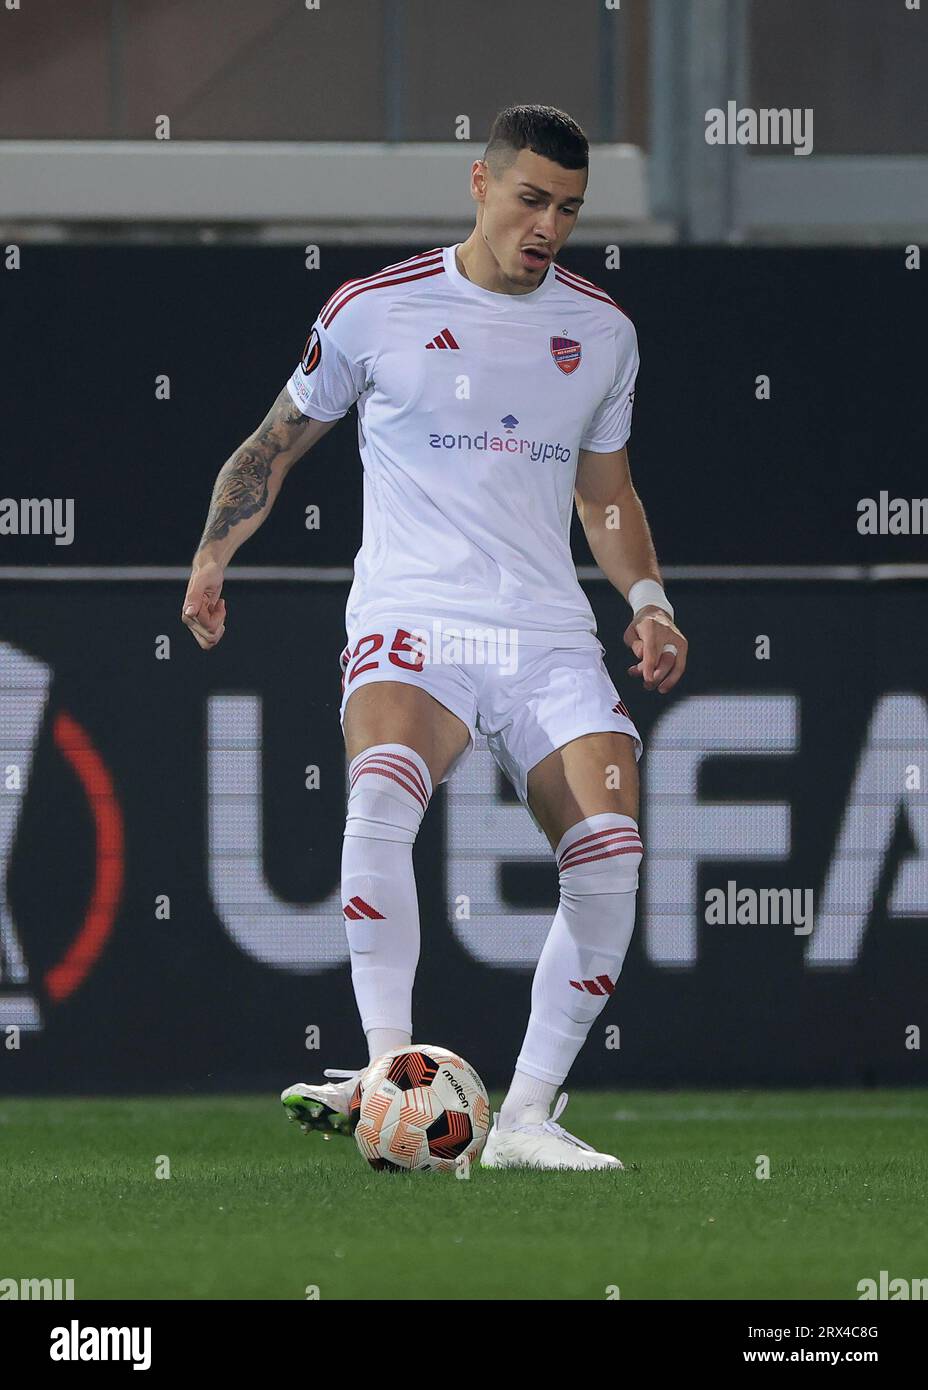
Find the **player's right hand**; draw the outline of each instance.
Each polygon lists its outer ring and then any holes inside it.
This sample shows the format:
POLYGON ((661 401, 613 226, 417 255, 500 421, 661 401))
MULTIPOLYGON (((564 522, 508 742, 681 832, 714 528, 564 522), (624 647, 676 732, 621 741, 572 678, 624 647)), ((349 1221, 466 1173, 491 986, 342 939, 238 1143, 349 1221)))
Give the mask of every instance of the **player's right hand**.
POLYGON ((210 649, 218 643, 224 633, 226 612, 225 600, 220 597, 224 576, 224 570, 215 562, 209 562, 201 566, 194 566, 187 588, 182 609, 182 622, 189 627, 201 648, 210 649))

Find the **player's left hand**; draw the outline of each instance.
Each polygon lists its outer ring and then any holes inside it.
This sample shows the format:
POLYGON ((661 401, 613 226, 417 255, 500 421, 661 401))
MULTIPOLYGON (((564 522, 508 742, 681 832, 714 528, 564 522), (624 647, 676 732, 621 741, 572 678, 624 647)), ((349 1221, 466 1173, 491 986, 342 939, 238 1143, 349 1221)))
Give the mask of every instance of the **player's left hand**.
POLYGON ((667 694, 680 679, 686 667, 688 641, 664 609, 649 605, 636 612, 624 634, 624 640, 638 660, 636 664, 628 668, 629 675, 642 677, 645 690, 657 689, 660 694, 667 694))

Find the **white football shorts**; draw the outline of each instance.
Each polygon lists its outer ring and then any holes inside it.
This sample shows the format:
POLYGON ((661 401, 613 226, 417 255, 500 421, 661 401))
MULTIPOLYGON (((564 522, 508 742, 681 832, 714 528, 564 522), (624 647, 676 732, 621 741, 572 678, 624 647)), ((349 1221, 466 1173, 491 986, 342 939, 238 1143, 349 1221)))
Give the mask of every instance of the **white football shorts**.
POLYGON ((429 644, 418 636, 425 630, 399 621, 381 622, 376 633, 351 634, 340 658, 342 690, 340 721, 344 723, 345 708, 352 692, 372 682, 391 680, 418 686, 458 717, 468 729, 471 741, 441 779, 446 782, 474 751, 476 732, 486 736, 487 746, 540 830, 527 801, 527 774, 545 757, 580 735, 613 730, 633 737, 636 761, 642 754, 642 740, 604 664, 602 643, 585 648, 519 647, 516 653, 484 650, 480 661, 480 648, 445 646, 438 659, 429 659, 429 644))

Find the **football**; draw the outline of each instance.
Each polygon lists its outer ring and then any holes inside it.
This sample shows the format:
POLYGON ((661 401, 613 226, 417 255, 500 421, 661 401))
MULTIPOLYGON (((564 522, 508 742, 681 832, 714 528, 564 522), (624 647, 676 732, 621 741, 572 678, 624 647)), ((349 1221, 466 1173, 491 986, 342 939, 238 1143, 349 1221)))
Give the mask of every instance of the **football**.
POLYGON ((357 1115, 355 1138, 360 1152, 374 1169, 451 1172, 460 1164, 472 1162, 482 1150, 489 1126, 490 1115, 488 1095, 479 1074, 460 1056, 444 1048, 428 1044, 413 1045, 383 1054, 372 1063, 352 1098, 352 1118, 357 1115))

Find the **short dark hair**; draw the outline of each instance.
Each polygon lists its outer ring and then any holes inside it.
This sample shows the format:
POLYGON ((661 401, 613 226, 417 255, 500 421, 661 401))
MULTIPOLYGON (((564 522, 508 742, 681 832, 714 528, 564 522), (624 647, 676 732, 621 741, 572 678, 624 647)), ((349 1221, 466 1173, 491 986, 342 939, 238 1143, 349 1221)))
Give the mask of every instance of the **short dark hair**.
POLYGON ((555 107, 544 105, 512 105, 500 111, 493 124, 483 158, 498 172, 508 166, 521 149, 526 148, 569 169, 587 168, 589 163, 589 144, 583 129, 569 115, 555 107))

